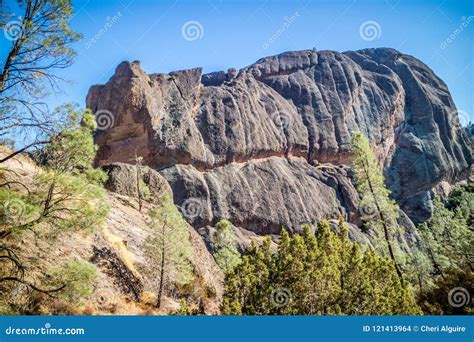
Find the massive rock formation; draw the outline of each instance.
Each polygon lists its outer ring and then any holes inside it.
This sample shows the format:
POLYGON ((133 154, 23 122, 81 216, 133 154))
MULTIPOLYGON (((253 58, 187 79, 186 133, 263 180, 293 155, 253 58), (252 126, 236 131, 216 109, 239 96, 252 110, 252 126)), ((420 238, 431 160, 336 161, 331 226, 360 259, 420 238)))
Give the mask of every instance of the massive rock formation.
POLYGON ((363 131, 374 144, 393 196, 413 222, 419 222, 430 216, 432 189, 441 182, 451 183, 466 176, 472 163, 471 151, 459 123, 455 106, 446 85, 424 64, 415 58, 386 48, 341 53, 330 51, 305 50, 264 58, 246 68, 202 75, 200 68, 163 74, 146 74, 137 62, 120 64, 107 84, 93 86, 87 97, 87 106, 95 112, 99 123, 96 141, 99 146, 97 163, 102 165, 114 162, 131 163, 137 154, 144 158, 144 163, 160 171, 172 188, 176 204, 180 206, 188 220, 195 228, 203 228, 227 217, 238 226, 260 234, 276 234, 282 226, 297 230, 302 224, 342 215, 353 224, 358 224, 358 196, 351 181, 350 160, 350 143, 352 131, 363 131))

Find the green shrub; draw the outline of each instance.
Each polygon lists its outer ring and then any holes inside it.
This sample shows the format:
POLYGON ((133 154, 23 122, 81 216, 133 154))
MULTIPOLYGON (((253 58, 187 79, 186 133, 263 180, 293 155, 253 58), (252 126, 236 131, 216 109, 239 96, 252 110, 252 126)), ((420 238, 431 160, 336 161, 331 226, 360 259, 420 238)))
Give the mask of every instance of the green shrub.
POLYGON ((64 289, 58 293, 58 298, 67 301, 72 304, 78 304, 82 303, 84 299, 90 298, 93 292, 94 286, 97 276, 97 270, 95 266, 87 262, 75 261, 69 261, 64 266, 50 270, 50 281, 52 286, 60 286, 65 285, 64 289))

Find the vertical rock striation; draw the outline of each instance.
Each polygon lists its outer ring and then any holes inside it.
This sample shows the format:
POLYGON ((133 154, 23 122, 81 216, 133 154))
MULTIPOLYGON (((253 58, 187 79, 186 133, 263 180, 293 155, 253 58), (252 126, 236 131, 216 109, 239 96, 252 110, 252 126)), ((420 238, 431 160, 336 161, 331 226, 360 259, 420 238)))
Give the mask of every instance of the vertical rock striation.
POLYGON ((456 109, 447 87, 427 66, 415 58, 391 49, 382 48, 345 52, 305 50, 263 58, 246 68, 202 75, 200 68, 163 74, 145 74, 137 62, 120 64, 107 84, 92 87, 87 97, 87 106, 95 112, 100 126, 95 139, 99 147, 97 163, 101 165, 117 162, 131 163, 136 153, 144 157, 144 163, 160 171, 172 188, 176 204, 185 209, 190 201, 196 206, 186 218, 196 228, 211 225, 223 218, 229 219, 239 226, 260 234, 277 233, 282 225, 297 230, 302 224, 342 215, 352 223, 359 224, 357 209, 358 197, 351 181, 350 160, 350 144, 352 131, 363 131, 375 146, 393 196, 413 222, 421 222, 430 216, 432 189, 441 182, 452 183, 467 176, 472 163, 471 148, 460 126, 456 109), (101 124, 101 115, 109 119, 101 124))

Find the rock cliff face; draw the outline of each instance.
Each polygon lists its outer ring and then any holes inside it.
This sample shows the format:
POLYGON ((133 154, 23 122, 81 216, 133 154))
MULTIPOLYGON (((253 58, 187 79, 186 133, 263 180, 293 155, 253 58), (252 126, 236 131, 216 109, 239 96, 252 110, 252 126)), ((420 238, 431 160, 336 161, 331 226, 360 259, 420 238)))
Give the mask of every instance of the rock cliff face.
POLYGON ((120 64, 107 84, 92 86, 87 97, 87 106, 95 112, 99 123, 96 141, 99 146, 97 163, 101 165, 117 162, 132 163, 135 154, 142 156, 145 164, 160 171, 172 188, 176 204, 181 207, 189 222, 196 228, 208 227, 223 218, 229 219, 238 226, 259 234, 276 234, 282 226, 297 230, 302 224, 342 215, 353 224, 358 224, 358 196, 351 181, 350 144, 352 131, 362 131, 370 138, 384 167, 386 179, 394 197, 413 222, 419 222, 430 216, 432 189, 441 182, 451 183, 466 176, 472 163, 471 151, 459 123, 455 106, 446 85, 421 61, 392 49, 367 49, 358 51, 341 53, 330 51, 304 50, 264 58, 246 68, 202 75, 200 68, 163 74, 146 74, 137 62, 120 64))

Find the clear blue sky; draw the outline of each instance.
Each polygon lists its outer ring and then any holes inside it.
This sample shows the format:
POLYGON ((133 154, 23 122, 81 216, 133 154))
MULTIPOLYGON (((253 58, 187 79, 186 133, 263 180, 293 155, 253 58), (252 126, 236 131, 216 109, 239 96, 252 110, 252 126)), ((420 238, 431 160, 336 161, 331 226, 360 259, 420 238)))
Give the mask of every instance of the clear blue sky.
POLYGON ((226 70, 230 67, 241 68, 264 56, 276 54, 286 51, 312 48, 341 51, 360 49, 370 47, 391 47, 419 58, 431 67, 447 84, 459 109, 469 114, 474 122, 473 94, 474 90, 473 60, 474 54, 474 2, 467 0, 378 0, 341 1, 297 0, 289 1, 255 0, 249 1, 205 0, 201 1, 145 0, 74 0, 76 14, 72 20, 72 27, 84 35, 84 40, 77 45, 78 58, 75 64, 63 74, 72 84, 65 88, 66 93, 49 101, 55 105, 69 100, 84 105, 88 89, 92 84, 103 83, 109 79, 118 63, 124 60, 141 60, 143 69, 148 73, 164 72, 201 66, 205 72, 226 70), (196 20, 202 27, 198 40, 187 40, 183 38, 182 31, 183 23, 196 20), (372 41, 370 36, 361 37, 360 26, 367 21, 374 21, 380 27, 372 41), (292 23, 272 41, 268 41, 293 15, 292 23), (108 21, 112 25, 104 32, 100 33, 108 21), (455 36, 452 42, 445 42, 450 35, 455 36), (91 39, 98 34, 99 39, 91 44, 91 39))

